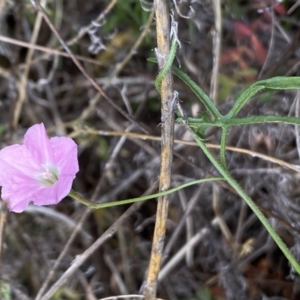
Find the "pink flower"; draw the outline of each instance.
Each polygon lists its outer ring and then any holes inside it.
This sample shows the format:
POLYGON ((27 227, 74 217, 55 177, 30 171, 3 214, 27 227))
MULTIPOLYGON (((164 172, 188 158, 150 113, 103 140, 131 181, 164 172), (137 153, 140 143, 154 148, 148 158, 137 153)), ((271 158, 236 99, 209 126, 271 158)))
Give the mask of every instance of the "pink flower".
POLYGON ((5 147, 0 152, 0 186, 2 186, 2 199, 7 202, 10 210, 16 212, 23 212, 31 201, 37 206, 56 204, 62 200, 70 192, 73 181, 78 170, 77 145, 71 138, 63 137, 54 137, 49 140, 43 123, 30 127, 25 134, 24 138, 23 145, 18 144, 5 147))

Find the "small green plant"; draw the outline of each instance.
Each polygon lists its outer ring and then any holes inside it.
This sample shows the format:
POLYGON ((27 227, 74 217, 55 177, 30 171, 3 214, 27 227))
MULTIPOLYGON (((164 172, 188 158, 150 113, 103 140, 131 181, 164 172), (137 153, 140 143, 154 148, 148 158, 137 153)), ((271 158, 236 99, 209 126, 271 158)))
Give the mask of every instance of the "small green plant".
MULTIPOLYGON (((155 83, 156 87, 160 93, 161 82, 168 70, 172 67, 174 74, 182 80, 194 93, 205 107, 207 111, 200 113, 201 118, 185 118, 181 109, 178 110, 179 117, 176 121, 184 125, 191 133, 194 139, 213 165, 227 182, 244 200, 262 223, 266 229, 298 274, 300 274, 300 266, 285 244, 255 203, 246 193, 228 171, 226 165, 226 160, 225 156, 227 135, 230 127, 240 125, 247 125, 261 123, 283 123, 296 125, 300 125, 300 119, 295 117, 271 115, 240 118, 236 117, 245 104, 249 102, 254 95, 260 91, 273 90, 279 90, 300 89, 300 77, 276 77, 256 82, 249 87, 239 96, 231 110, 225 115, 221 114, 208 95, 187 75, 179 69, 171 66, 176 54, 177 47, 176 42, 177 38, 174 34, 169 56, 166 60, 164 67, 157 76, 155 83), (203 140, 207 128, 215 126, 222 129, 220 153, 220 163, 206 146, 203 140)), ((149 61, 156 61, 154 58, 149 61)))

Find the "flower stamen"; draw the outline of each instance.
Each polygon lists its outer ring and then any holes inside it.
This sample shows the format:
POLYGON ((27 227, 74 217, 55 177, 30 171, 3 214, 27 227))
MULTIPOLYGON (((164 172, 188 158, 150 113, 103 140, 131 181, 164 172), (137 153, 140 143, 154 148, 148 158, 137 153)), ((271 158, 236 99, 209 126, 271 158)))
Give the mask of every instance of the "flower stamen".
POLYGON ((38 175, 38 179, 43 185, 47 186, 51 186, 58 181, 59 178, 57 169, 54 167, 50 168, 46 166, 42 166, 44 172, 38 175))

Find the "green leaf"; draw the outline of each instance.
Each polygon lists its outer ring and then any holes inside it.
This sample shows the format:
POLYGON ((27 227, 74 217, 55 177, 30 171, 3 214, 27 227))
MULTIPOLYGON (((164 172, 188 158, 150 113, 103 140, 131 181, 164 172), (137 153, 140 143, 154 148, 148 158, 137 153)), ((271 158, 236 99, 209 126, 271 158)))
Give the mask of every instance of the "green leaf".
POLYGON ((200 101, 205 107, 213 117, 215 119, 220 119, 223 117, 219 112, 215 106, 213 102, 199 86, 186 74, 179 69, 175 67, 173 67, 173 71, 176 76, 178 77, 189 86, 192 91, 193 91, 200 101))
POLYGON ((300 77, 274 77, 269 79, 256 82, 249 87, 240 95, 235 104, 228 114, 225 117, 225 119, 229 119, 235 117, 245 104, 258 92, 262 90, 283 90, 296 89, 300 89, 300 77))

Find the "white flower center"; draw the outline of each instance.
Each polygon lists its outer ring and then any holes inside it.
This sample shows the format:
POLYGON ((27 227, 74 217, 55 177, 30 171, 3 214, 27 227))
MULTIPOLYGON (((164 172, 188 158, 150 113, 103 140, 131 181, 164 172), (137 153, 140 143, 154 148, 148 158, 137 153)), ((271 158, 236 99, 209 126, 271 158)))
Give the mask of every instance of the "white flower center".
POLYGON ((40 183, 45 186, 51 186, 56 182, 58 181, 59 177, 59 172, 57 167, 53 165, 49 164, 44 164, 46 165, 42 165, 42 172, 39 174, 38 174, 37 178, 40 183))

